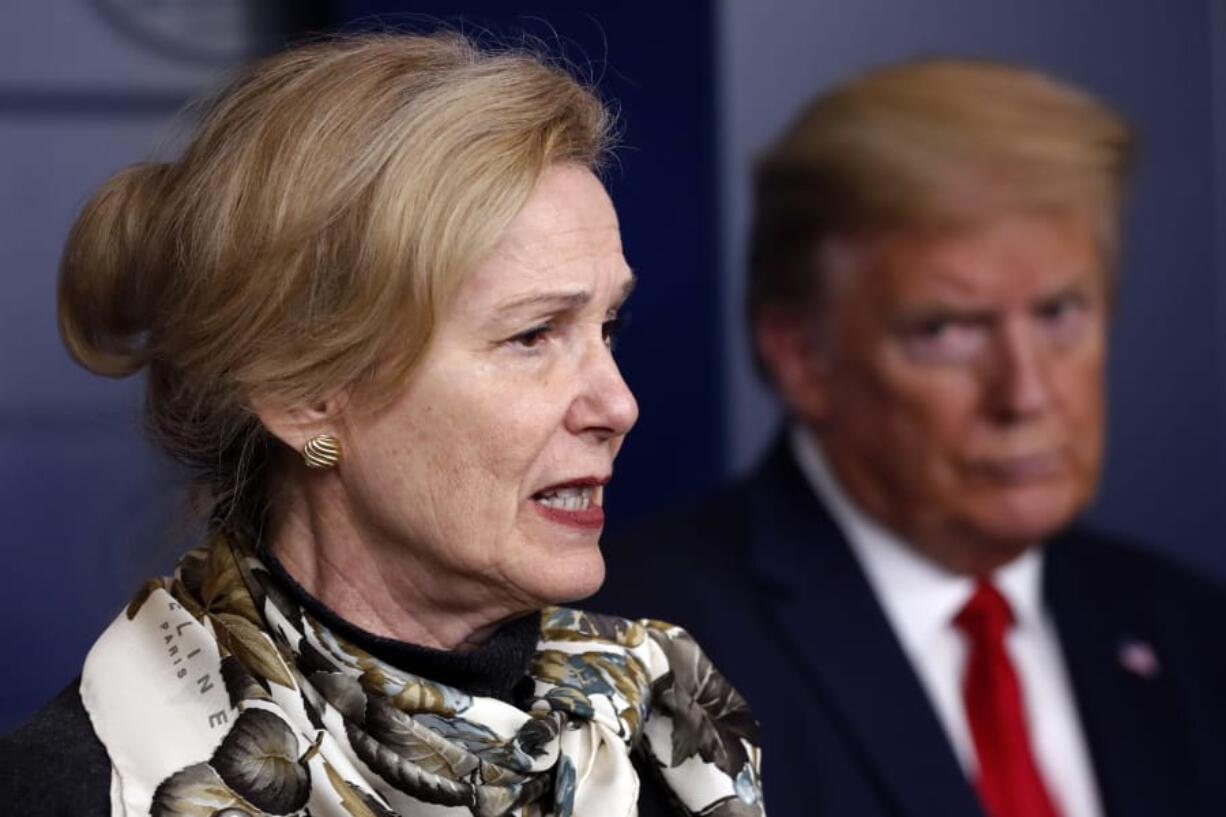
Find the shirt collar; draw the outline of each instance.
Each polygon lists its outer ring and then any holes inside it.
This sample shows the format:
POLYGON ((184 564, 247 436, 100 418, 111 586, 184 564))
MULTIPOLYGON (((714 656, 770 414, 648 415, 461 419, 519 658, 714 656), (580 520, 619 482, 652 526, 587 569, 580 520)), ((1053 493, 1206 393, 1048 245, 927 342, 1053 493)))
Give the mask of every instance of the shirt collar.
MULTIPOLYGON (((861 510, 842 488, 826 460, 816 437, 808 428, 795 423, 790 430, 790 442, 793 455, 811 487, 829 511, 854 552, 896 632, 909 652, 921 650, 949 625, 973 592, 974 579, 952 573, 919 553, 895 533, 861 510)), ((1041 586, 1043 548, 1032 547, 993 574, 993 581, 1011 605, 1019 629, 1042 625, 1041 586)))

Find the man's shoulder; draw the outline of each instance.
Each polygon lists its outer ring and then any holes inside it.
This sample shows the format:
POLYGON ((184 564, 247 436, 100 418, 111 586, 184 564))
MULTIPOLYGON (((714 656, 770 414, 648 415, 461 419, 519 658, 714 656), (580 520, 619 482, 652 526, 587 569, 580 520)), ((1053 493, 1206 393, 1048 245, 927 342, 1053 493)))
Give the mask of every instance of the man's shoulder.
POLYGON ((746 576, 751 525, 743 485, 733 484, 714 493, 634 522, 602 541, 607 574, 602 590, 586 602, 588 606, 633 617, 648 617, 672 620, 684 625, 692 625, 716 595, 723 596, 723 603, 735 608, 738 603, 730 593, 739 596, 749 591, 742 581, 746 576))
POLYGON ((623 553, 651 560, 671 559, 683 564, 693 564, 695 555, 701 557, 700 562, 708 562, 713 555, 728 557, 733 550, 744 554, 772 507, 793 503, 807 510, 816 505, 815 498, 796 465, 785 439, 781 437, 764 452, 761 459, 752 470, 707 493, 646 517, 615 533, 609 541, 616 546, 614 556, 623 553))
POLYGON ((754 470, 701 497, 646 518, 609 536, 602 544, 608 570, 605 586, 591 601, 607 610, 666 618, 672 614, 680 623, 750 621, 762 626, 762 600, 777 593, 779 565, 788 563, 797 548, 835 552, 821 546, 841 543, 841 535, 797 465, 783 436, 766 451, 754 470))
POLYGON ((1172 640, 1218 641, 1226 650, 1226 587, 1219 578, 1197 569, 1156 547, 1117 535, 1084 527, 1075 527, 1053 541, 1048 551, 1047 586, 1050 601, 1058 612, 1069 614, 1090 609, 1143 629, 1164 633, 1172 640))
POLYGON ((110 814, 111 765, 105 749, 97 737, 80 698, 78 683, 74 681, 15 730, 0 738, 0 800, 10 806, 21 805, 23 815, 55 817, 71 814, 75 817, 103 817, 110 814))
POLYGON ((1191 595, 1198 599, 1226 603, 1226 586, 1218 579, 1198 570, 1153 545, 1084 525, 1076 525, 1052 541, 1048 556, 1053 562, 1053 569, 1096 576, 1094 585, 1116 588, 1126 587, 1136 592, 1143 591, 1146 595, 1161 594, 1191 595))
POLYGON ((707 548, 713 542, 721 543, 746 538, 751 529, 747 479, 723 486, 717 490, 638 520, 611 536, 610 541, 631 551, 639 551, 657 558, 663 555, 661 548, 670 553, 683 554, 696 548, 707 548))

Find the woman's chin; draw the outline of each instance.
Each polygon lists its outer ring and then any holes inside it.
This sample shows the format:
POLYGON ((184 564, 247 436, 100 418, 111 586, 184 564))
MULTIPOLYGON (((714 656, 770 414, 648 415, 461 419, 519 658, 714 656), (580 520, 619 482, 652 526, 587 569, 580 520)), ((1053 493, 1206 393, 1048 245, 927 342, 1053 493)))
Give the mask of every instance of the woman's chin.
POLYGON ((589 549, 569 552, 561 555, 556 554, 536 564, 527 565, 521 585, 531 597, 539 599, 542 606, 554 604, 566 604, 586 598, 596 592, 603 583, 605 576, 605 564, 598 547, 594 545, 589 549))

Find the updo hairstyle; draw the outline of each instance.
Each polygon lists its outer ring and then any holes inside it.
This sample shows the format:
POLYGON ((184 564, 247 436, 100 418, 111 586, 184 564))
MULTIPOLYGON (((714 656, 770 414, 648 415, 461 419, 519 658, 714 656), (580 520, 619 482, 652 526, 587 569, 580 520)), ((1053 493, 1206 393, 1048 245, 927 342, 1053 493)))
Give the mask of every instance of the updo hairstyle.
POLYGON ((275 55, 250 67, 209 104, 195 137, 177 161, 140 164, 116 174, 89 201, 70 232, 62 261, 58 303, 60 332, 71 355, 93 373, 116 377, 147 372, 146 416, 155 437, 171 455, 193 468, 215 523, 258 536, 267 513, 274 441, 250 409, 255 400, 280 405, 311 405, 344 390, 383 400, 397 388, 426 345, 435 318, 466 273, 493 247, 549 165, 568 162, 596 169, 610 147, 611 117, 602 102, 569 73, 532 52, 483 49, 451 32, 428 35, 364 35, 319 42, 275 55))

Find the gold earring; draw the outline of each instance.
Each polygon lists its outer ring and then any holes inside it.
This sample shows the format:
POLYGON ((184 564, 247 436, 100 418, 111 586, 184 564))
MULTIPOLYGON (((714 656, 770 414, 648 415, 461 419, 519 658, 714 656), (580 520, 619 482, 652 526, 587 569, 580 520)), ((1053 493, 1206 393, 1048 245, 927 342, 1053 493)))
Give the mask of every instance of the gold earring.
POLYGON ((340 441, 334 436, 327 434, 318 434, 309 439, 303 447, 302 451, 304 462, 309 468, 321 470, 333 467, 339 462, 342 452, 340 441))

